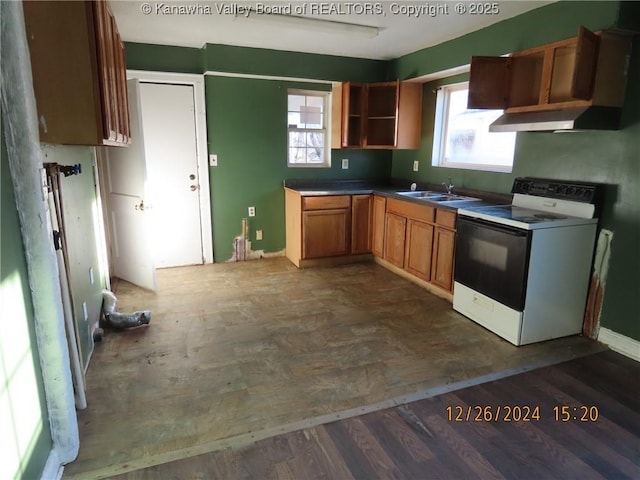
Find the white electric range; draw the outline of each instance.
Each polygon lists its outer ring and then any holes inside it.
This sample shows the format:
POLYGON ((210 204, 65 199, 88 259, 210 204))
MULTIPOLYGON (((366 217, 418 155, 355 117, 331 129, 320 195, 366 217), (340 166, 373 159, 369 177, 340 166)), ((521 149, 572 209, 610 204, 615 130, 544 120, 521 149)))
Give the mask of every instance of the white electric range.
POLYGON ((512 190, 514 194, 511 205, 482 206, 459 209, 456 242, 453 305, 455 310, 516 345, 521 345, 581 333, 592 264, 597 223, 594 215, 602 193, 601 185, 524 177, 515 179, 512 190))

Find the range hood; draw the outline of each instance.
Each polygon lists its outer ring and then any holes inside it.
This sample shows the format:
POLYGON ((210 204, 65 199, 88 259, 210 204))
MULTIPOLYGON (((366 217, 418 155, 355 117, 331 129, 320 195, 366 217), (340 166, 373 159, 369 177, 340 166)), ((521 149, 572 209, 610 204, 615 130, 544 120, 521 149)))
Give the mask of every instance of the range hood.
POLYGON ((569 108, 556 110, 510 113, 505 113, 490 125, 489 131, 494 132, 541 131, 569 131, 592 130, 618 130, 620 127, 621 109, 617 107, 608 107, 593 106, 589 107, 569 108))

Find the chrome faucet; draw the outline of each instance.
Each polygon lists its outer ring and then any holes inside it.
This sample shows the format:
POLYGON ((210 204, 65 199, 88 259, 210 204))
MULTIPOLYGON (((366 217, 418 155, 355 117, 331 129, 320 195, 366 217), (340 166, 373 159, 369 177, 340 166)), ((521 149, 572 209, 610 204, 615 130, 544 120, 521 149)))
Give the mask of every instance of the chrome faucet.
POLYGON ((454 185, 451 178, 448 178, 448 182, 442 182, 442 185, 445 186, 447 194, 453 194, 454 185))

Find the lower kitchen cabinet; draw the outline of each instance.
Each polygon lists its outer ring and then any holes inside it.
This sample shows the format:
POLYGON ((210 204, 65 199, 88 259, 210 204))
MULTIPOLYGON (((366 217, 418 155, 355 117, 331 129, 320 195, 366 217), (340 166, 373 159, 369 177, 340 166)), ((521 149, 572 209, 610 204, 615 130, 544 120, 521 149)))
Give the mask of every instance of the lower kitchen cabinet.
POLYGON ((404 268, 405 244, 406 225, 407 219, 398 215, 386 213, 384 252, 384 259, 396 266, 400 268, 404 268))
POLYGON ((372 238, 372 225, 373 199, 372 195, 332 195, 302 196, 298 191, 285 188, 286 244, 285 254, 296 266, 301 267, 304 263, 313 264, 324 259, 340 263, 350 262, 362 258, 370 258, 372 238))
POLYGON ((434 291, 452 293, 455 238, 456 211, 452 210, 390 198, 374 204, 374 255, 382 258, 391 265, 400 269, 425 282, 427 287, 434 286, 434 291), (376 224, 383 215, 385 219, 384 237, 376 237, 376 224), (382 249, 382 255, 378 252, 382 249))
POLYGON ((350 217, 348 209, 344 208, 342 209, 303 211, 302 234, 302 258, 307 259, 346 255, 350 252, 349 231, 350 217))
POLYGON ((405 270, 426 281, 430 281, 432 259, 431 258, 434 230, 433 225, 413 220, 408 220, 406 238, 405 263, 405 270))
POLYGON ((452 292, 455 242, 456 211, 445 208, 437 208, 432 204, 407 201, 380 195, 329 195, 303 196, 297 191, 285 187, 286 221, 286 256, 298 267, 328 262, 335 263, 351 262, 371 257, 370 253, 384 260, 382 264, 401 274, 421 280, 423 285, 435 293, 448 295, 452 292))

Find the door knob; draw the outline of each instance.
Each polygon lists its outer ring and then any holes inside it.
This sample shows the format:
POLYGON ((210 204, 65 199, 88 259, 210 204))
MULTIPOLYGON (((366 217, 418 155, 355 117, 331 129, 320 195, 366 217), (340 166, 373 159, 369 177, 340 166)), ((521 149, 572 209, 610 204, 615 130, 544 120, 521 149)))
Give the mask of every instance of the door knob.
POLYGON ((144 200, 141 200, 140 204, 136 205, 135 206, 135 210, 138 210, 143 211, 145 209, 144 200))
POLYGON ((200 187, 197 185, 191 185, 190 188, 191 191, 195 191, 200 187))
POLYGON ((195 178, 195 174, 190 174, 189 177, 190 180, 195 180, 196 176, 195 178))

